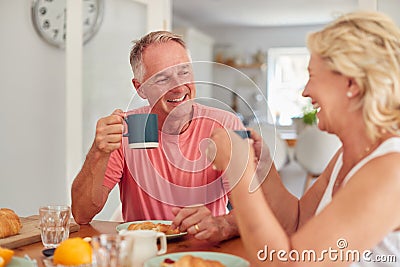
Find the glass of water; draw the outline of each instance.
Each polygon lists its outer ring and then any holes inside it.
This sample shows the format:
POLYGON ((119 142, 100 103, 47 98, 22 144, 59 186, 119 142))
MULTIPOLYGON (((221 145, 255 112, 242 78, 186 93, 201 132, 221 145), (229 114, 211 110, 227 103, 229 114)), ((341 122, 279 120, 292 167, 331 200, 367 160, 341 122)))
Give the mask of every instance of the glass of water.
POLYGON ((100 267, 119 267, 132 266, 127 264, 127 248, 128 250, 127 242, 125 237, 116 233, 114 234, 102 234, 98 236, 93 236, 91 241, 91 245, 93 249, 93 266, 100 267))
POLYGON ((69 206, 65 205, 50 205, 48 206, 44 206, 39 208, 39 219, 41 235, 41 239, 43 244, 46 248, 53 248, 57 247, 60 243, 69 237, 69 225, 71 214, 71 210, 69 206))

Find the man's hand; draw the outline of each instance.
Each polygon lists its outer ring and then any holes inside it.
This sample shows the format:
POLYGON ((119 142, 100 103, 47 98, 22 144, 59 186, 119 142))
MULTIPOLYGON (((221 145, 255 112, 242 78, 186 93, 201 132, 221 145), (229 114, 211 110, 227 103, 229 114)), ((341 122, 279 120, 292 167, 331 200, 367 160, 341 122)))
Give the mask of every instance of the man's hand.
POLYGON ((257 174, 258 180, 256 183, 252 183, 252 185, 250 189, 252 191, 256 189, 259 185, 261 185, 264 180, 267 176, 270 170, 273 163, 268 145, 264 142, 262 138, 257 132, 250 128, 246 130, 250 130, 251 134, 251 138, 253 141, 253 147, 255 155, 256 172, 257 174))
POLYGON ((228 179, 230 188, 233 188, 240 180, 246 169, 249 168, 255 170, 255 158, 253 148, 253 139, 244 139, 232 131, 221 128, 216 128, 212 133, 210 139, 211 141, 207 149, 207 157, 209 161, 211 161, 215 169, 224 171, 224 177, 228 179))
POLYGON ((121 110, 117 109, 109 116, 99 119, 96 126, 96 134, 94 142, 94 147, 95 149, 104 153, 110 153, 115 150, 120 148, 121 144, 122 136, 124 128, 123 122, 125 113, 121 110))
POLYGON ((213 217, 210 211, 207 207, 203 206, 195 206, 197 207, 173 208, 172 211, 176 216, 172 223, 173 228, 178 228, 182 232, 186 231, 190 234, 194 235, 195 238, 202 240, 206 240, 210 242, 219 242, 223 240, 227 239, 237 234, 237 229, 235 224, 231 224, 226 220, 224 216, 213 217))

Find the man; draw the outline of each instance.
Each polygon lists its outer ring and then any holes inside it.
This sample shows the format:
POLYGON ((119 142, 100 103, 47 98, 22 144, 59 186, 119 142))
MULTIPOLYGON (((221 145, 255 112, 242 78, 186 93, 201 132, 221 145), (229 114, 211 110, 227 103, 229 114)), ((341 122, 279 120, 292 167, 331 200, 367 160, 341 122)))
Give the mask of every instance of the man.
POLYGON ((135 43, 131 51, 130 61, 134 75, 132 82, 140 97, 147 99, 150 105, 130 111, 126 114, 121 110, 115 110, 110 116, 100 119, 96 126, 96 137, 82 168, 72 184, 72 210, 75 220, 81 224, 89 223, 95 215, 101 211, 113 187, 119 183, 123 217, 127 221, 158 219, 173 220, 173 226, 194 235, 199 239, 218 241, 230 238, 238 234, 235 220, 232 213, 226 214, 227 195, 221 177, 221 172, 213 170, 201 149, 204 145, 201 141, 206 140, 216 126, 240 130, 243 126, 238 118, 231 113, 194 103, 195 91, 192 74, 191 63, 184 41, 178 36, 166 31, 151 32, 135 43), (151 113, 158 114, 158 124, 160 139, 160 147, 153 149, 129 149, 123 136, 124 127, 123 120, 128 113, 151 113))

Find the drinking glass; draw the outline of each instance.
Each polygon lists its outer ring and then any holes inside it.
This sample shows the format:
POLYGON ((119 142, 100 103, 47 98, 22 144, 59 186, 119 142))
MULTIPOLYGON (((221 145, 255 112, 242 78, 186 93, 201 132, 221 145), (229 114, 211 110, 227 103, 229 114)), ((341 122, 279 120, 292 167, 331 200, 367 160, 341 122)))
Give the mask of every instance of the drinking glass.
POLYGON ((103 234, 96 236, 92 237, 91 243, 93 250, 93 266, 98 267, 122 267, 127 266, 126 262, 127 256, 127 245, 126 241, 124 237, 115 233, 116 234, 103 234))
POLYGON ((41 237, 42 242, 45 248, 53 248, 57 247, 60 243, 69 237, 69 225, 71 214, 71 210, 69 206, 65 205, 47 205, 39 208, 39 218, 41 237))

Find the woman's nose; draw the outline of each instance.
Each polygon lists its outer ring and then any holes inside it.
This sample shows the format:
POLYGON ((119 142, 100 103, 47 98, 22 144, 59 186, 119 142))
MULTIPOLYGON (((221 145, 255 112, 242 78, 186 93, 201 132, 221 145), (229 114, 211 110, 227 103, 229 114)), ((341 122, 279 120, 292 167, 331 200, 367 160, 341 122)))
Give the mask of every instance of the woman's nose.
POLYGON ((302 96, 305 97, 309 97, 309 94, 308 83, 307 83, 304 88, 302 92, 302 96))

